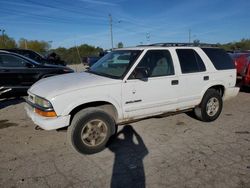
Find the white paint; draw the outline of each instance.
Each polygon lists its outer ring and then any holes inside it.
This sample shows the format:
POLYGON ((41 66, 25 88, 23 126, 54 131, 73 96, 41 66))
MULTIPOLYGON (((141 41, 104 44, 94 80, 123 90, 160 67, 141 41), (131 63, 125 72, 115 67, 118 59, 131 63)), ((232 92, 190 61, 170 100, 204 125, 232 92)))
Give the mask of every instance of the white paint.
POLYGON ((145 50, 131 68, 123 80, 112 79, 87 73, 74 73, 56 76, 40 80, 30 88, 29 93, 33 95, 37 95, 50 101, 54 109, 58 116, 57 118, 45 118, 36 114, 31 110, 27 109, 27 113, 33 120, 37 124, 41 127, 47 130, 55 129, 69 125, 70 112, 77 106, 91 102, 102 101, 111 103, 116 108, 118 115, 117 123, 132 119, 136 119, 155 115, 163 113, 192 108, 200 103, 205 92, 209 88, 215 85, 222 85, 225 87, 224 100, 234 97, 238 94, 240 88, 235 88, 236 76, 236 70, 229 70, 219 71, 215 69, 212 63, 203 51, 198 47, 140 47, 136 48, 128 48, 131 50, 145 50), (132 80, 128 80, 129 76, 145 54, 148 49, 162 49, 170 51, 173 61, 175 71, 175 75, 150 78, 146 81, 136 79, 132 80), (185 74, 181 73, 179 62, 175 49, 186 48, 193 49, 199 54, 206 66, 206 71, 197 73, 185 74), (178 80, 180 84, 176 85, 170 84, 172 80, 178 80), (203 76, 209 76, 209 80, 204 81, 203 76))

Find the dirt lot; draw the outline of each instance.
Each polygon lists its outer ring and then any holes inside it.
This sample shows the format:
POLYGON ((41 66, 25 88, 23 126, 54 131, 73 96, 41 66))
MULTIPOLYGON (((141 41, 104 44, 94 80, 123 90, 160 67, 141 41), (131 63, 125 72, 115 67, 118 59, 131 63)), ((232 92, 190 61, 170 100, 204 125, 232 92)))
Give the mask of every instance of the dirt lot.
POLYGON ((36 130, 34 125, 24 112, 24 101, 15 99, 0 101, 0 187, 107 187, 191 187, 245 188, 250 188, 250 93, 241 92, 238 97, 225 103, 223 111, 219 119, 212 123, 203 123, 183 114, 162 118, 149 119, 129 125, 119 127, 120 132, 119 137, 114 140, 106 150, 97 154, 86 156, 76 153, 67 142, 66 131, 50 131, 36 130))

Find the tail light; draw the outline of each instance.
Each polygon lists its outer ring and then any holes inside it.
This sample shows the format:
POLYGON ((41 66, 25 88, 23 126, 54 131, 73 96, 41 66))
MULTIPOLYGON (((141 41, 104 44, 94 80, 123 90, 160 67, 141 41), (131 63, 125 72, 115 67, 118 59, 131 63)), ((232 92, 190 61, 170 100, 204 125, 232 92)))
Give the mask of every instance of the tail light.
POLYGON ((238 64, 236 59, 234 62, 234 63, 237 68, 237 64, 238 64))

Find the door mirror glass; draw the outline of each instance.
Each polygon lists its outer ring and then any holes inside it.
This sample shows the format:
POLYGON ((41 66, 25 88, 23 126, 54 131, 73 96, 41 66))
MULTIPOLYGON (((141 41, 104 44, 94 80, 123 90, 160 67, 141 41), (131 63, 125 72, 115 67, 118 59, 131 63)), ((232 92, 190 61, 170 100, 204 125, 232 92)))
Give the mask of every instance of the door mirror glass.
POLYGON ((32 68, 35 66, 29 63, 25 63, 25 62, 23 63, 27 66, 25 67, 32 68))
POLYGON ((147 81, 148 79, 148 71, 146 67, 137 67, 134 71, 134 75, 135 79, 138 79, 143 81, 147 81))

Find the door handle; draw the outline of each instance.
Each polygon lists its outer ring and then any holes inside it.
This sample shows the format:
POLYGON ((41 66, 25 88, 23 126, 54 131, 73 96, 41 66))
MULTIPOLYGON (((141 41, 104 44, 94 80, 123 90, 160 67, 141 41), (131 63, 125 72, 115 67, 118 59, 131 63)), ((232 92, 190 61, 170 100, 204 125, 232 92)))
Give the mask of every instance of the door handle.
POLYGON ((209 80, 209 76, 204 76, 203 79, 205 81, 209 80))
POLYGON ((179 83, 179 81, 177 80, 172 80, 171 83, 171 85, 178 85, 179 83))

